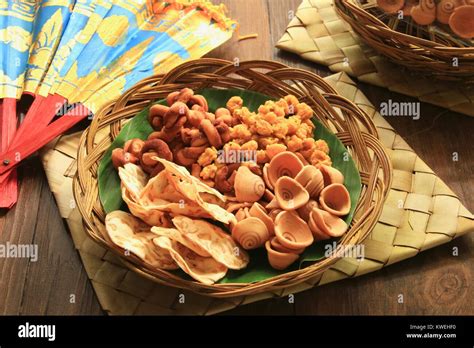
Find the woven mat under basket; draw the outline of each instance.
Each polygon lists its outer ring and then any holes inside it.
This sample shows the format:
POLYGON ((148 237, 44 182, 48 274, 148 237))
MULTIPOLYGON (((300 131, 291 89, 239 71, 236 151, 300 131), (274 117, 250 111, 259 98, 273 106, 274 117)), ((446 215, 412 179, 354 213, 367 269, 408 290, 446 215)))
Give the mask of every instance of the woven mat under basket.
POLYGON ((113 315, 150 314, 164 315, 185 314, 207 315, 225 311, 241 305, 276 296, 282 296, 341 279, 362 275, 416 255, 421 251, 446 243, 457 237, 474 230, 474 217, 461 203, 457 197, 447 186, 411 149, 408 145, 378 113, 352 80, 343 72, 325 78, 340 94, 353 101, 373 118, 382 142, 389 152, 394 168, 393 185, 378 224, 365 242, 365 259, 361 261, 351 258, 342 258, 330 269, 315 279, 275 293, 265 293, 253 296, 219 299, 205 297, 189 292, 156 284, 129 271, 114 255, 96 244, 88 237, 83 229, 80 213, 75 207, 72 189, 72 179, 76 170, 76 156, 80 133, 65 136, 47 146, 42 153, 42 158, 50 186, 59 207, 62 217, 66 219, 74 242, 101 305, 106 312, 113 315), (185 305, 181 304, 182 294, 185 299, 185 305))
POLYGON ((342 71, 364 82, 389 89, 389 90, 417 98, 421 101, 474 117, 474 88, 415 75, 407 70, 391 62, 363 43, 360 39, 342 19, 338 17, 332 0, 303 0, 287 28, 285 33, 276 45, 279 48, 299 55, 303 58, 321 64, 326 65, 334 72, 342 71))

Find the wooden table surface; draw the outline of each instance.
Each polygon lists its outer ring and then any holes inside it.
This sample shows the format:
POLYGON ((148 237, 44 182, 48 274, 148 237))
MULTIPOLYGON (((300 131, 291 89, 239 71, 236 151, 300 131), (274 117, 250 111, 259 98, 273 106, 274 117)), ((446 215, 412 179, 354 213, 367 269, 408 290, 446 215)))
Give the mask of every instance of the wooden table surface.
MULTIPOLYGON (((295 295, 294 303, 289 303, 287 298, 268 300, 240 307, 225 313, 232 314, 263 314, 267 315, 290 314, 308 315, 313 314, 392 314, 439 315, 474 314, 474 233, 457 239, 450 243, 422 253, 416 257, 393 265, 376 272, 357 278, 345 280, 312 289, 295 295), (459 255, 453 256, 453 247, 458 247, 459 255), (404 303, 397 302, 400 294, 404 296, 404 303)), ((39 158, 32 157, 20 169, 21 190, 18 204, 8 212, 0 210, 0 243, 38 244, 39 256, 37 263, 26 259, 0 258, 0 314, 102 314, 102 311, 50 191, 39 158), (70 303, 71 295, 75 296, 75 303, 70 303)), ((420 119, 416 121, 405 117, 391 117, 386 119, 459 197, 470 211, 474 211, 474 119, 422 102, 420 119), (458 153, 458 161, 452 161, 454 152, 458 153)), ((329 69, 302 60, 296 56, 276 49, 275 45, 285 29, 292 11, 296 10, 301 0, 224 0, 233 18, 240 22, 240 35, 257 33, 259 38, 237 42, 235 38, 213 52, 209 56, 233 60, 265 59, 279 61, 292 66, 307 69, 323 76, 330 74, 329 69)), ((360 83, 360 87, 375 106, 389 99, 398 101, 412 99, 380 88, 360 83)))

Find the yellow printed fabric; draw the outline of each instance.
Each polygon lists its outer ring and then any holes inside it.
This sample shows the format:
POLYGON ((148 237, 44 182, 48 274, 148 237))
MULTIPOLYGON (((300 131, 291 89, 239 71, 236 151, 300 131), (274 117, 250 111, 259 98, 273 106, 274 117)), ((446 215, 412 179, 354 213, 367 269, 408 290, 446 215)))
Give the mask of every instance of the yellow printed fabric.
POLYGON ((32 43, 35 15, 38 5, 35 0, 24 0, 22 1, 0 1, 0 48, 1 52, 0 57, 0 98, 19 98, 23 92, 24 79, 29 53, 29 49, 32 43))
POLYGON ((53 56, 52 56, 42 77, 35 85, 35 90, 30 92, 43 96, 54 93, 53 87, 60 77, 62 71, 70 69, 73 61, 77 58, 81 48, 91 40, 102 20, 107 14, 114 4, 116 0, 108 1, 86 0, 76 0, 73 7, 67 24, 57 46, 53 56))
POLYGON ((230 38, 236 24, 226 17, 223 6, 216 6, 207 1, 191 2, 184 1, 180 2, 147 1, 135 12, 130 12, 137 9, 127 1, 118 1, 104 18, 93 37, 85 46, 80 48, 80 53, 67 71, 63 70, 52 91, 65 97, 71 102, 81 102, 94 112, 107 102, 116 98, 126 90, 142 79, 157 73, 168 71, 186 60, 200 57, 230 38))
POLYGON ((35 93, 44 76, 55 53, 60 41, 65 28, 69 22, 72 9, 74 4, 74 0, 49 0, 41 3, 36 16, 34 24, 34 39, 32 44, 26 72, 24 90, 26 92, 35 93))
POLYGON ((226 17, 224 5, 217 6, 207 1, 170 0, 166 1, 148 0, 30 0, 0 1, 0 98, 10 97, 19 98, 24 93, 43 96, 58 94, 68 99, 70 103, 82 102, 94 111, 117 97, 140 80, 151 75, 168 71, 184 61, 200 57, 229 39, 235 28, 236 23, 226 17))

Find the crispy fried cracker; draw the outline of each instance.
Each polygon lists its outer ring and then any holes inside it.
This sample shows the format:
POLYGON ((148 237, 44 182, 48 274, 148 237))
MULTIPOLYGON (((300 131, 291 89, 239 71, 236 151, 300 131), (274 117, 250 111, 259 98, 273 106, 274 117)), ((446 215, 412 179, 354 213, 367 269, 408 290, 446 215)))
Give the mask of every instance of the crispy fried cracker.
POLYGON ((191 240, 205 250, 215 259, 229 268, 238 270, 246 267, 249 261, 249 257, 247 253, 237 245, 231 236, 218 227, 204 220, 191 219, 184 216, 178 216, 172 219, 173 223, 178 230, 185 235, 187 239, 191 240))
POLYGON ((177 269, 177 265, 167 250, 156 246, 151 240, 157 236, 150 232, 150 227, 132 215, 122 211, 115 211, 108 214, 105 220, 106 230, 111 240, 118 246, 129 251, 150 265, 157 268, 170 270, 177 269))
POLYGON ((193 251, 197 254, 203 257, 210 257, 211 255, 205 250, 197 244, 188 238, 178 230, 174 228, 152 227, 151 232, 159 236, 165 236, 173 240, 178 242, 187 247, 193 251))
POLYGON ((163 236, 159 236, 152 240, 159 247, 168 250, 171 256, 184 272, 185 272, 193 278, 202 283, 210 285, 214 283, 225 276, 227 269, 226 267, 210 257, 202 257, 180 243, 163 236))

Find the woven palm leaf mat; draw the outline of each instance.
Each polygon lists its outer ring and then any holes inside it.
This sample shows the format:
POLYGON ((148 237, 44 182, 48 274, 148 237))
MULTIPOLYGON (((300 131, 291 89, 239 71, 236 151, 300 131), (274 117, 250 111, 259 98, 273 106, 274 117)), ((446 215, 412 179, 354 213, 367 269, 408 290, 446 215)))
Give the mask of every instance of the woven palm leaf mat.
POLYGON ((455 84, 432 79, 418 75, 414 75, 404 68, 392 63, 365 44, 337 14, 332 0, 303 0, 289 24, 284 34, 276 45, 279 48, 299 55, 303 58, 320 64, 327 65, 332 71, 337 72, 343 71, 361 81, 378 86, 388 88, 389 90, 417 98, 421 101, 443 107, 467 115, 474 116, 474 88, 468 88, 459 84, 455 84))
POLYGON ((474 230, 474 217, 460 202, 456 196, 416 154, 408 145, 378 113, 352 80, 343 72, 325 78, 340 94, 353 101, 366 111, 373 119, 377 127, 382 141, 390 153, 394 169, 393 186, 378 224, 365 242, 365 259, 359 261, 353 258, 343 258, 327 271, 311 281, 279 292, 227 299, 213 299, 177 289, 156 284, 137 275, 123 266, 116 256, 96 244, 84 233, 80 213, 75 207, 72 190, 72 181, 76 168, 76 156, 80 133, 64 136, 43 150, 42 158, 50 186, 58 204, 62 217, 66 219, 73 240, 102 307, 108 314, 163 314, 212 314, 228 310, 237 306, 276 296, 281 296, 302 291, 315 286, 346 278, 359 276, 414 256, 422 251, 450 241, 454 238, 474 230), (181 304, 183 295, 186 305, 181 304))

